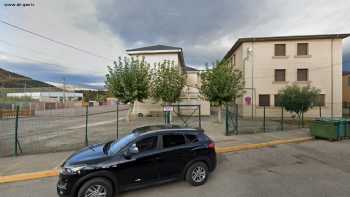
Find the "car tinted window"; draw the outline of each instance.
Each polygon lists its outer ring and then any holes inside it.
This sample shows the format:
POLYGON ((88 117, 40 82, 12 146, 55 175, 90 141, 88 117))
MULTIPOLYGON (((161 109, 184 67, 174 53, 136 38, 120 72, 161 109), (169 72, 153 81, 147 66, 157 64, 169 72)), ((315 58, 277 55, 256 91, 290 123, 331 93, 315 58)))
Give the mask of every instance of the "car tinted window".
POLYGON ((171 134, 167 135, 163 135, 163 146, 164 148, 168 148, 178 146, 185 144, 185 139, 183 135, 177 134, 179 135, 174 134, 171 134))
POLYGON ((198 139, 196 135, 191 134, 187 134, 185 135, 188 140, 190 143, 194 143, 198 142, 198 139))
POLYGON ((109 152, 112 154, 114 154, 118 152, 123 148, 134 140, 135 140, 137 136, 135 135, 137 134, 132 133, 130 134, 129 134, 122 138, 113 142, 110 146, 109 152))
POLYGON ((153 137, 148 137, 141 140, 137 142, 136 143, 137 148, 138 146, 139 152, 143 152, 151 150, 156 149, 157 145, 157 136, 151 136, 153 137))

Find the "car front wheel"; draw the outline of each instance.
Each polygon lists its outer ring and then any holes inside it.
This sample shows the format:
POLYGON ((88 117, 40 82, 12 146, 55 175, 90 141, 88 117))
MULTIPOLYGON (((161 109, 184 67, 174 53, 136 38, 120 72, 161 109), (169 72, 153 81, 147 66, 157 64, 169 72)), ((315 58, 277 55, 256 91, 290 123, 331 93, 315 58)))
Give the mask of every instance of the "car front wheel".
POLYGON ((189 167, 186 174, 186 179, 191 185, 196 186, 202 185, 207 181, 208 175, 208 168, 206 164, 202 162, 196 162, 189 167))
POLYGON ((78 197, 92 197, 96 196, 101 197, 112 197, 113 195, 113 188, 111 183, 107 179, 101 178, 93 178, 82 185, 78 192, 78 197))

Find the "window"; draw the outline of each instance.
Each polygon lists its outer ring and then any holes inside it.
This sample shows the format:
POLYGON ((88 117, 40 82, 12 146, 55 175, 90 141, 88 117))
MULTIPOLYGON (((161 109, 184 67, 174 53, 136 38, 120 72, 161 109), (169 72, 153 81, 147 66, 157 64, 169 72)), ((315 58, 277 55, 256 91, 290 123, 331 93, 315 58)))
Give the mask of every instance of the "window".
POLYGON ((185 136, 190 143, 194 143, 198 142, 198 139, 196 135, 188 134, 185 135, 185 136))
POLYGON ((297 81, 308 81, 308 69, 297 69, 297 81))
POLYGON ((177 146, 184 145, 185 143, 185 139, 183 135, 177 134, 179 135, 163 135, 163 146, 164 148, 168 148, 177 146))
POLYGON ((281 106, 281 102, 280 104, 281 100, 279 99, 281 99, 280 95, 276 94, 278 95, 274 95, 274 106, 281 106))
POLYGON ((285 81, 285 69, 275 69, 275 81, 285 81))
POLYGON ((266 94, 262 95, 259 95, 259 106, 270 106, 270 95, 266 94))
POLYGON ((137 142, 136 143, 137 148, 138 146, 139 152, 143 152, 155 149, 157 146, 157 136, 151 136, 153 137, 149 137, 141 140, 137 142))
POLYGON ((319 106, 325 106, 325 94, 320 94, 316 99, 316 105, 319 106))
POLYGON ((297 55, 300 56, 304 55, 308 55, 308 43, 297 43, 297 55))
POLYGON ((274 55, 277 56, 286 56, 286 45, 284 44, 275 44, 275 51, 274 55))

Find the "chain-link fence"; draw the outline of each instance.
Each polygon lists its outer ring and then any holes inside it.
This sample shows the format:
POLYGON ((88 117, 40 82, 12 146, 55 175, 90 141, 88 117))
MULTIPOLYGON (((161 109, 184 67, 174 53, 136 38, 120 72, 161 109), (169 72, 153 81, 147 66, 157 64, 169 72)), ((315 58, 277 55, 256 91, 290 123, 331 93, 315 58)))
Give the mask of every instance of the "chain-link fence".
MULTIPOLYGON (((33 109, 31 103, 18 105, 9 105, 12 107, 0 109, 0 156, 7 156, 21 154, 27 154, 75 150, 81 148, 90 144, 103 143, 116 139, 125 135, 135 128, 148 125, 158 125, 165 123, 163 106, 159 106, 159 115, 143 117, 128 116, 128 106, 120 104, 90 107, 89 106, 51 109, 51 110, 37 108, 33 109)), ((200 105, 171 105, 171 124, 192 127, 201 127, 201 122, 200 105)))
POLYGON ((300 118, 295 114, 286 111, 286 109, 280 106, 261 106, 245 107, 240 104, 229 103, 224 106, 224 110, 223 115, 225 118, 224 122, 226 135, 239 134, 244 134, 265 132, 282 131, 292 130, 304 127, 308 127, 309 123, 316 118, 327 117, 324 111, 329 110, 328 108, 321 106, 317 106, 313 108, 307 112, 307 118, 304 118, 302 114, 300 118))
POLYGON ((101 143, 109 141, 126 134, 128 130, 122 120, 120 125, 124 127, 118 129, 118 113, 126 113, 127 107, 123 105, 119 107, 115 104, 110 106, 84 107, 67 108, 41 111, 32 111, 24 106, 16 106, 15 110, 1 110, 0 125, 0 156, 5 156, 22 153, 25 154, 73 150, 87 145, 93 143, 101 143))

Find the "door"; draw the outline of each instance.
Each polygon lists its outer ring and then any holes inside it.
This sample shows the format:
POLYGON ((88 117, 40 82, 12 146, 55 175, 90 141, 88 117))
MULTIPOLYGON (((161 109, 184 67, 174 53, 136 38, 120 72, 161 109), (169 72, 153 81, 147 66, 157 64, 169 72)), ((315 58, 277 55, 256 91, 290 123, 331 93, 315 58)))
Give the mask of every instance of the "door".
POLYGON ((118 178, 119 184, 125 187, 131 187, 136 186, 140 184, 143 184, 158 180, 159 176, 157 165, 157 160, 159 155, 158 140, 158 136, 149 136, 151 137, 146 137, 142 139, 137 140, 128 147, 135 146, 135 144, 138 149, 138 153, 130 156, 130 158, 125 158, 125 163, 122 164, 118 170, 117 174, 118 178))
POLYGON ((162 148, 159 161, 158 163, 159 167, 160 177, 161 179, 165 179, 175 177, 181 175, 184 168, 187 162, 191 160, 192 154, 192 145, 187 143, 183 134, 163 134, 162 137, 162 148))

